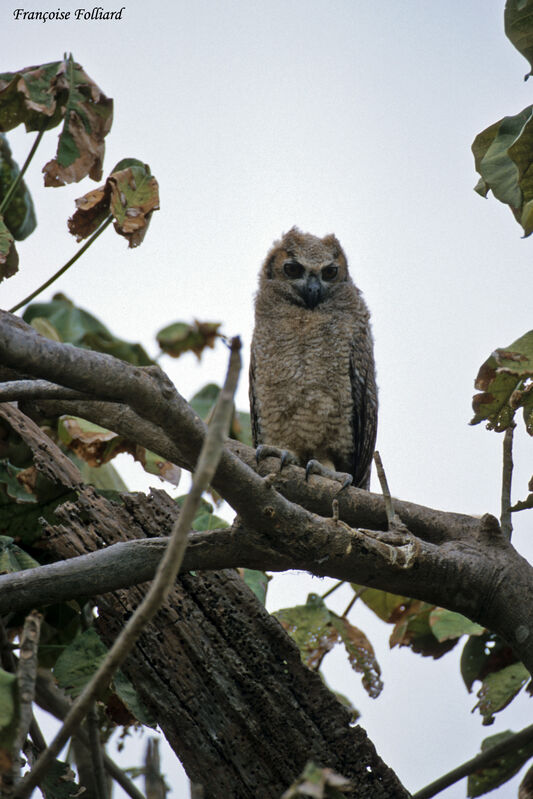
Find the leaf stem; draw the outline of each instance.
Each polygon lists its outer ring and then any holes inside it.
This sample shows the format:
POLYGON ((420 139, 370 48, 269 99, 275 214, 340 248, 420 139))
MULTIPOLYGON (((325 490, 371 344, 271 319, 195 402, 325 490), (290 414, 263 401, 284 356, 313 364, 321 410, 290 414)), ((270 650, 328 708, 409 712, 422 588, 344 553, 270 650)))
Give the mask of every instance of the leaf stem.
POLYGON ((45 120, 41 130, 39 131, 24 163, 16 178, 10 186, 0 205, 0 215, 4 214, 10 204, 13 197, 23 179, 25 173, 33 157, 46 129, 46 122, 49 120, 45 120))
POLYGON ((345 581, 341 580, 337 582, 334 585, 321 595, 322 599, 324 599, 334 592, 334 591, 342 585, 343 585, 345 581))
POLYGON ((65 272, 74 264, 109 225, 113 218, 110 214, 95 232, 67 263, 62 266, 56 273, 29 295, 10 309, 9 312, 14 313, 33 299, 59 278, 65 272))
POLYGON ((511 496, 513 461, 512 455, 513 441, 513 436, 515 423, 511 423, 504 433, 503 448, 502 480, 501 503, 501 517, 500 522, 502 532, 506 539, 510 541, 512 533, 511 506, 511 496))

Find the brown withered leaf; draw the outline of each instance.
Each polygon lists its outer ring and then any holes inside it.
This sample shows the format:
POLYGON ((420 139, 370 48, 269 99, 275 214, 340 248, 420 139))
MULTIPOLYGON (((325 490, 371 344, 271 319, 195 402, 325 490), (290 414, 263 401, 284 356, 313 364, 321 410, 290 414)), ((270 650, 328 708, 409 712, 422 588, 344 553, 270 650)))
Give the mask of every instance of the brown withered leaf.
POLYGON ((43 169, 45 186, 55 187, 79 181, 88 176, 95 180, 101 180, 105 145, 104 139, 111 127, 113 115, 113 101, 105 96, 96 84, 87 76, 82 67, 69 56, 58 69, 55 80, 55 92, 65 92, 67 97, 64 113, 64 123, 59 139, 56 157, 46 164, 43 169))
POLYGON ((370 697, 375 698, 381 693, 383 686, 381 679, 381 670, 372 646, 364 632, 349 622, 346 618, 330 613, 331 623, 338 633, 345 646, 351 666, 356 671, 362 674, 362 684, 370 697))
POLYGON ((115 168, 107 179, 105 184, 76 200, 77 209, 68 222, 69 231, 80 241, 92 234, 109 215, 113 216, 115 231, 127 239, 130 248, 138 246, 145 236, 153 211, 159 209, 159 196, 157 180, 151 175, 149 166, 135 159, 123 159, 115 168))
POLYGON ((18 255, 15 246, 13 237, 4 222, 2 216, 0 216, 0 282, 5 278, 13 276, 18 270, 18 255))

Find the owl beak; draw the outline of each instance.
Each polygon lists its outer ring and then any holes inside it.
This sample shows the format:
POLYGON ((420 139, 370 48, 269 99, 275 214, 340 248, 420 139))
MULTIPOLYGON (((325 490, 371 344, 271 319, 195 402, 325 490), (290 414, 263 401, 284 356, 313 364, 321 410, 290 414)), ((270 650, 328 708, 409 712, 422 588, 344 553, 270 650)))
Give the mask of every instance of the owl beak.
POLYGON ((309 274, 303 287, 302 296, 308 308, 313 309, 320 303, 323 298, 323 287, 318 277, 314 274, 309 274))

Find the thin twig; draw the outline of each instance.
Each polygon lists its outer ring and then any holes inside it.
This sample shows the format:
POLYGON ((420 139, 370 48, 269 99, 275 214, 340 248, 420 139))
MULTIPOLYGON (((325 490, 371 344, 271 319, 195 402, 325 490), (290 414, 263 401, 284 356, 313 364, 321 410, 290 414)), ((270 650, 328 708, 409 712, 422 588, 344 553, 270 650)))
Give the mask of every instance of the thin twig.
POLYGON ((159 741, 155 738, 149 738, 147 744, 145 754, 145 791, 147 799, 165 799, 167 792, 167 787, 164 779, 161 774, 159 750, 159 741))
POLYGON ((379 453, 376 449, 373 456, 384 500, 387 519, 389 529, 393 526, 396 520, 396 517, 388 484, 381 458, 379 453))
POLYGON ((341 580, 336 582, 333 586, 321 595, 322 599, 324 599, 330 595, 335 591, 341 586, 343 585, 345 581, 341 580))
POLYGON ((107 688, 114 674, 132 649, 145 626, 150 622, 169 594, 179 570, 187 543, 187 536, 203 492, 211 482, 216 470, 228 432, 233 409, 233 398, 240 370, 240 340, 236 337, 232 342, 231 354, 225 383, 219 395, 215 411, 201 450, 191 487, 171 534, 168 545, 153 582, 145 597, 107 654, 106 658, 71 708, 62 727, 45 752, 40 756, 32 770, 19 784, 14 795, 18 799, 27 799, 38 784, 72 733, 80 724, 94 698, 107 688))
POLYGON ((430 799, 448 787, 474 772, 491 765, 496 760, 509 752, 515 752, 533 740, 533 724, 519 732, 507 738, 454 769, 412 795, 412 799, 430 799))
POLYGON ((37 672, 37 653, 42 615, 34 609, 26 618, 21 636, 20 649, 17 671, 18 697, 19 705, 17 730, 13 743, 13 757, 10 775, 4 775, 4 793, 7 797, 13 793, 11 787, 20 779, 21 755, 33 718, 32 708, 35 691, 35 683, 37 672))
POLYGON ((354 591, 354 595, 350 601, 344 612, 343 612, 341 617, 346 618, 348 614, 357 600, 362 596, 367 589, 367 587, 363 587, 357 591, 354 591))
POLYGON ((0 215, 3 215, 9 206, 14 195, 23 179, 25 173, 44 134, 48 120, 45 118, 42 129, 38 133, 25 161, 15 180, 11 185, 0 205, 0 215))
POLYGON ((33 299, 59 278, 63 274, 76 262, 109 225, 112 222, 113 218, 110 214, 95 232, 70 260, 45 282, 29 295, 10 309, 10 313, 14 313, 33 299))
POLYGON ((502 479, 501 502, 501 517, 500 521, 502 533, 507 540, 511 540, 512 530, 511 497, 513 462, 512 452, 513 446, 513 438, 515 423, 511 422, 510 426, 506 430, 504 434, 503 445, 502 479))
POLYGON ((86 723, 89 740, 92 765, 94 772, 94 783, 98 799, 107 799, 108 795, 108 786, 104 768, 103 750, 98 723, 96 704, 93 700, 87 715, 86 723))

